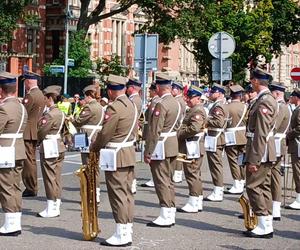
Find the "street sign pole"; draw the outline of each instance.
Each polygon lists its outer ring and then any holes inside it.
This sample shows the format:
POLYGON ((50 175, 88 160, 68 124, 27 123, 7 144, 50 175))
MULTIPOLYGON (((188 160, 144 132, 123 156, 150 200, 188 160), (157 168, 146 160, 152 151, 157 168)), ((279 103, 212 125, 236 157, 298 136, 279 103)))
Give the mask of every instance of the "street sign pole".
POLYGON ((67 0, 67 4, 66 19, 65 29, 66 29, 65 49, 65 62, 64 79, 64 84, 63 93, 66 94, 67 94, 67 90, 68 72, 68 59, 69 35, 69 4, 69 0, 67 0))
POLYGON ((146 92, 147 76, 147 33, 145 33, 144 36, 144 58, 143 62, 144 60, 143 66, 144 64, 143 71, 143 101, 142 99, 143 103, 143 107, 142 105, 144 112, 146 108, 146 92))
POLYGON ((223 79, 223 75, 222 77, 223 73, 223 64, 222 59, 223 61, 222 52, 222 32, 220 32, 220 85, 222 85, 223 79))

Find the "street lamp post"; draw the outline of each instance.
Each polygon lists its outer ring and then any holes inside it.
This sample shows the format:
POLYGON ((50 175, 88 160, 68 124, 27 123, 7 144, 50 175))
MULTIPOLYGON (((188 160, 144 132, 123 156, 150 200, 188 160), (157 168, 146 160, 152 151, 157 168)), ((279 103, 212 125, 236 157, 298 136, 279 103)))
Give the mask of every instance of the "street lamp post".
POLYGON ((63 90, 64 94, 67 94, 67 90, 68 72, 68 59, 69 41, 69 11, 70 13, 69 4, 69 0, 67 0, 67 8, 66 12, 65 27, 66 32, 65 41, 65 59, 64 76, 64 88, 63 90))

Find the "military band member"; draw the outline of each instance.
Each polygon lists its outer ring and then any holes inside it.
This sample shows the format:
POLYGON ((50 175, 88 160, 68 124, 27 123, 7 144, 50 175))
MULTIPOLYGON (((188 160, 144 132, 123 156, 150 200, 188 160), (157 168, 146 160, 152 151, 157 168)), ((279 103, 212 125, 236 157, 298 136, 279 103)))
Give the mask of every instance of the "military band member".
MULTIPOLYGON (((82 108, 79 114, 73 121, 74 126, 80 129, 82 133, 87 133, 89 143, 95 139, 97 133, 102 129, 102 125, 104 118, 104 111, 101 105, 95 100, 96 94, 96 85, 88 85, 83 89, 85 104, 82 108)), ((99 204, 100 200, 100 181, 99 174, 97 171, 96 180, 97 185, 96 192, 96 199, 99 204)), ((89 151, 85 149, 82 149, 81 154, 82 164, 86 165, 88 162, 89 151)))
MULTIPOLYGON (((160 99, 158 95, 157 94, 156 86, 154 82, 149 88, 149 94, 150 98, 151 98, 146 111, 145 112, 145 119, 143 131, 143 140, 146 140, 149 129, 149 124, 153 114, 154 109, 157 103, 160 99)), ((152 177, 150 180, 145 183, 141 184, 142 187, 154 187, 154 183, 152 177)))
POLYGON ((192 163, 183 162, 183 167, 185 175, 186 180, 188 184, 189 190, 189 197, 188 201, 185 206, 176 211, 190 213, 195 213, 203 210, 203 193, 201 177, 201 168, 203 160, 203 157, 205 153, 204 148, 204 130, 207 116, 202 104, 201 97, 202 93, 200 89, 195 86, 191 86, 187 93, 187 104, 190 108, 187 113, 180 128, 177 133, 179 145, 179 152, 186 155, 187 159, 192 161, 192 163), (195 147, 195 143, 197 144, 195 147))
POLYGON ((40 118, 45 107, 45 102, 44 97, 42 92, 38 86, 38 75, 29 72, 24 75, 25 80, 24 81, 25 86, 26 94, 23 100, 23 104, 26 108, 28 115, 28 122, 26 128, 24 132, 24 140, 26 151, 26 158, 24 164, 24 168, 22 174, 22 178, 24 185, 26 189, 24 191, 22 195, 24 197, 32 197, 36 196, 38 191, 37 174, 36 153, 37 139, 37 130, 38 122, 40 118))
POLYGON ((244 190, 245 179, 244 178, 245 174, 243 172, 246 170, 242 166, 242 158, 245 151, 246 139, 245 133, 246 129, 246 122, 245 118, 247 111, 247 105, 241 102, 244 89, 239 85, 233 85, 229 87, 230 89, 231 103, 227 104, 226 108, 227 108, 229 115, 229 119, 226 130, 225 135, 226 146, 225 149, 227 156, 232 177, 234 181, 233 186, 226 193, 233 194, 241 194, 244 190))
POLYGON ((56 85, 51 85, 43 90, 48 110, 44 113, 39 122, 38 131, 38 140, 40 144, 40 160, 43 179, 47 201, 47 206, 43 211, 37 214, 38 217, 50 218, 60 216, 61 195, 62 191, 61 178, 61 174, 64 157, 65 147, 61 137, 62 128, 65 120, 65 115, 56 105, 59 100, 61 89, 61 87, 56 85))
POLYGON ((273 217, 273 220, 281 220, 281 198, 282 194, 281 177, 282 173, 281 172, 281 163, 287 152, 286 145, 286 134, 288 130, 290 123, 291 116, 291 112, 288 106, 285 102, 284 97, 285 87, 283 83, 271 82, 273 83, 268 86, 273 96, 276 100, 278 104, 279 112, 280 115, 277 115, 276 122, 276 129, 275 127, 276 134, 274 135, 275 139, 275 145, 277 160, 274 167, 271 170, 271 186, 273 205, 272 213, 273 217))
POLYGON ((296 197, 295 201, 286 207, 287 209, 300 210, 300 159, 299 155, 300 139, 299 140, 300 134, 300 89, 298 88, 297 88, 292 92, 290 102, 296 106, 292 114, 290 128, 287 134, 288 151, 291 155, 292 166, 293 170, 293 177, 295 184, 296 193, 296 197))
MULTIPOLYGON (((185 116, 187 106, 185 101, 183 97, 183 84, 177 81, 173 81, 172 84, 172 89, 171 93, 180 104, 181 106, 181 112, 180 121, 182 122, 185 116)), ((173 180, 175 183, 179 183, 182 182, 183 172, 183 166, 182 162, 177 161, 174 173, 173 180)), ((181 122, 179 125, 180 126, 181 122)))
MULTIPOLYGON (((90 145, 90 151, 96 152, 104 148, 118 148, 117 153, 117 163, 115 171, 105 171, 105 176, 109 199, 116 225, 116 232, 108 239, 100 244, 111 246, 128 246, 132 244, 132 234, 134 199, 131 188, 133 179, 135 160, 134 140, 137 132, 137 117, 138 113, 135 104, 129 100, 125 93, 126 89, 125 87, 127 79, 121 76, 109 75, 108 79, 107 88, 108 94, 112 102, 107 108, 102 130, 97 135, 94 142, 90 145)), ((100 158, 103 156, 100 151, 100 158)))
POLYGON ((156 104, 149 126, 149 130, 147 135, 144 156, 145 163, 149 163, 160 205, 160 215, 154 221, 147 224, 147 226, 154 227, 170 227, 175 224, 175 215, 176 211, 175 204, 175 195, 174 184, 172 180, 176 161, 176 157, 178 153, 178 143, 175 125, 180 122, 180 105, 171 94, 171 80, 167 75, 161 74, 159 79, 156 80, 157 93, 161 100, 156 104))
POLYGON ((251 83, 247 85, 245 89, 245 96, 248 96, 246 102, 247 106, 248 104, 248 109, 250 109, 253 104, 254 104, 257 99, 257 93, 253 88, 251 83))
POLYGON ((258 94, 257 100, 251 108, 249 112, 249 119, 247 125, 247 139, 245 160, 246 166, 246 188, 250 203, 254 213, 258 218, 258 225, 251 231, 244 232, 247 237, 262 238, 273 238, 272 211, 271 176, 271 169, 274 163, 277 159, 276 157, 274 136, 273 136, 275 127, 276 117, 278 113, 277 103, 268 88, 268 86, 271 76, 267 73, 260 69, 257 68, 252 71, 252 76, 251 81, 253 88, 258 94))
POLYGON ((0 201, 5 218, 4 223, 0 229, 0 236, 18 236, 21 232, 21 224, 22 204, 21 189, 20 185, 21 177, 24 161, 26 158, 24 142, 22 137, 24 132, 27 120, 27 113, 25 108, 18 100, 15 95, 16 91, 16 76, 6 72, 0 71, 0 94, 1 98, 0 103, 0 152, 2 160, 0 166, 0 201), (6 164, 3 160, 4 154, 7 155, 15 153, 15 156, 10 163, 11 167, 7 168, 6 164), (10 152, 3 151, 4 147, 10 151, 10 152))
POLYGON ((224 188, 223 183, 223 172, 222 153, 225 146, 225 142, 224 131, 227 125, 228 116, 228 112, 225 105, 225 88, 218 84, 214 84, 211 89, 210 96, 210 100, 214 102, 212 106, 209 111, 207 123, 207 128, 208 132, 205 138, 205 147, 206 147, 208 163, 212 178, 214 187, 213 192, 204 200, 211 201, 222 201, 224 188))
MULTIPOLYGON (((136 105, 138 112, 138 119, 141 115, 142 111, 142 100, 140 96, 141 87, 142 83, 139 80, 135 79, 129 79, 126 85, 126 93, 131 101, 136 105)), ((135 195, 136 191, 136 187, 137 183, 135 176, 135 172, 132 186, 132 191, 135 195)))

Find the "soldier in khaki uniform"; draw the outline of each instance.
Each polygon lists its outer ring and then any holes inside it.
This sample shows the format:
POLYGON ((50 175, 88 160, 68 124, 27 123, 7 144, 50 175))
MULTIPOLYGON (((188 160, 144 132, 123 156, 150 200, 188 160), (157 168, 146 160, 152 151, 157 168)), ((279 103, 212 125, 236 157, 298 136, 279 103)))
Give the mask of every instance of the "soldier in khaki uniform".
POLYGON ((61 173, 64 157, 65 147, 61 135, 62 129, 65 119, 64 113, 58 109, 56 105, 59 100, 61 89, 61 87, 56 85, 51 85, 44 89, 43 92, 45 96, 46 104, 48 110, 44 113, 39 122, 38 129, 38 139, 40 146, 40 160, 43 179, 47 201, 47 206, 43 211, 37 214, 37 216, 47 218, 56 217, 60 215, 61 193, 62 192, 61 177, 61 173))
POLYGON ((202 93, 200 89, 195 86, 191 86, 187 93, 187 103, 190 109, 188 110, 186 115, 180 128, 177 133, 179 145, 179 152, 186 155, 187 159, 192 161, 192 163, 183 162, 183 167, 185 176, 189 189, 189 197, 188 201, 185 206, 176 211, 190 213, 195 213, 203 210, 203 193, 201 177, 201 168, 205 152, 204 149, 204 130, 207 116, 202 103, 201 98, 202 93))
POLYGON ((18 236, 21 232, 21 222, 22 202, 20 182, 24 161, 26 158, 24 142, 22 138, 26 126, 27 118, 27 113, 25 108, 18 100, 15 96, 16 88, 16 76, 6 72, 0 71, 0 94, 1 98, 0 103, 0 152, 1 156, 0 173, 0 201, 5 218, 4 223, 0 229, 0 236, 18 236), (15 153, 15 159, 10 163, 15 165, 7 169, 3 154, 8 155, 8 152, 5 152, 3 147, 11 147, 13 153, 15 153))
POLYGON ((222 153, 225 146, 225 142, 224 131, 227 125, 228 116, 228 112, 225 105, 225 101, 224 97, 225 93, 225 88, 218 84, 214 84, 211 89, 210 98, 214 103, 209 111, 207 125, 208 134, 205 138, 205 147, 207 152, 207 156, 209 168, 211 173, 214 186, 213 192, 209 196, 204 199, 210 201, 223 201, 223 193, 224 189, 223 184, 223 170, 222 153))
MULTIPOLYGON (((105 176, 109 199, 113 213, 114 218, 116 222, 116 232, 108 239, 100 244, 111 246, 128 246, 132 244, 132 234, 134 199, 131 188, 133 179, 134 170, 134 166, 136 162, 135 156, 134 141, 137 131, 137 119, 138 113, 135 104, 129 100, 125 93, 126 89, 125 86, 127 79, 121 76, 109 75, 107 86, 108 94, 112 102, 107 108, 102 129, 97 135, 94 142, 90 145, 90 151, 96 152, 104 148, 118 148, 117 153, 117 164, 114 171, 105 171, 105 176)), ((100 151, 100 158, 104 155, 100 151)))
MULTIPOLYGON (((104 118, 104 112, 103 107, 99 104, 95 98, 96 94, 96 85, 87 85, 83 90, 85 97, 85 104, 76 118, 73 121, 74 126, 81 130, 82 133, 87 133, 88 138, 89 142, 93 141, 95 138, 97 133, 102 129, 102 125, 104 118)), ((88 163, 88 159, 89 153, 87 149, 81 149, 81 154, 82 164, 86 165, 88 163)), ((97 184, 96 193, 96 197, 98 204, 100 201, 100 179, 97 171, 97 176, 96 180, 97 184)))
MULTIPOLYGON (((142 111, 142 100, 140 96, 141 87, 142 83, 136 79, 129 79, 126 85, 126 93, 131 101, 136 105, 138 112, 138 119, 141 115, 142 111)), ((136 192, 136 187, 137 183, 135 175, 135 172, 132 186, 132 193, 135 194, 136 192)), ((137 141, 136 143, 138 143, 137 141)))
POLYGON ((299 138, 300 134, 300 88, 295 88, 291 95, 291 103, 295 105, 296 107, 292 114, 290 126, 290 128, 287 134, 288 151, 291 155, 292 166, 293 170, 293 178, 295 183, 296 197, 295 201, 286 207, 287 209, 300 210, 300 157, 298 151, 299 153, 300 142, 299 138))
MULTIPOLYGON (((145 112, 145 119, 143 131, 143 140, 146 140, 149 129, 149 124, 153 114, 154 109, 157 103, 160 99, 156 91, 156 86, 154 82, 149 88, 149 95, 151 99, 149 103, 148 104, 147 110, 145 112)), ((141 184, 142 187, 154 187, 154 183, 152 177, 150 180, 145 183, 141 184)))
POLYGON ((149 125, 149 130, 147 135, 144 156, 145 163, 150 163, 151 171, 159 201, 161 207, 160 214, 157 219, 147 224, 147 226, 156 227, 170 227, 175 224, 175 215, 176 211, 175 204, 175 196, 174 183, 172 182, 176 161, 176 157, 178 153, 178 143, 176 129, 180 120, 180 113, 181 115, 180 105, 171 94, 171 79, 166 75, 161 74, 159 79, 156 80, 157 93, 161 99, 156 105, 149 125))
POLYGON ((28 115, 28 122, 26 128, 24 132, 24 140, 26 151, 26 158, 24 164, 24 168, 22 174, 22 178, 24 185, 26 189, 24 191, 22 195, 24 197, 32 197, 36 196, 38 191, 37 176, 36 152, 37 140, 37 130, 38 122, 40 118, 45 107, 45 103, 44 96, 42 92, 37 85, 38 81, 38 75, 31 73, 27 73, 24 75, 25 81, 24 79, 26 94, 23 100, 23 104, 26 108, 28 115))
POLYGON ((249 116, 246 133, 247 139, 245 160, 246 166, 246 188, 250 203, 254 213, 258 218, 258 225, 251 231, 245 232, 247 237, 262 238, 273 238, 272 211, 271 176, 271 170, 277 160, 276 156, 275 147, 274 134, 276 118, 278 114, 278 106, 276 101, 269 90, 268 86, 271 76, 263 70, 257 68, 252 71, 251 82, 254 90, 258 93, 258 97, 255 103, 251 108, 249 112, 249 116))
POLYGON ((227 156, 231 173, 234 181, 233 186, 225 193, 234 194, 241 194, 244 190, 244 185, 245 181, 244 176, 244 167, 242 167, 242 163, 241 159, 245 151, 246 139, 245 133, 246 129, 246 124, 245 118, 247 111, 247 105, 241 102, 242 97, 244 90, 240 85, 233 85, 229 87, 230 89, 230 95, 232 99, 230 103, 226 105, 229 115, 229 119, 226 130, 225 135, 225 139, 226 145, 225 149, 227 156))
POLYGON ((277 160, 274 167, 271 170, 272 175, 271 176, 271 186, 273 205, 272 213, 273 215, 273 220, 281 220, 281 198, 282 194, 281 177, 282 179, 281 166, 282 158, 286 156, 287 151, 286 144, 286 134, 288 130, 290 123, 291 116, 291 112, 289 108, 284 99, 285 87, 283 83, 272 82, 269 86, 270 91, 278 103, 279 113, 276 120, 276 129, 275 127, 276 134, 274 135, 275 139, 276 153, 277 160))
MULTIPOLYGON (((172 94, 175 98, 180 104, 181 108, 181 112, 180 121, 182 122, 185 116, 187 106, 185 101, 183 97, 183 86, 180 82, 174 81, 172 83, 172 94)), ((183 172, 183 166, 182 162, 177 161, 174 173, 173 180, 175 183, 179 183, 182 182, 183 172)), ((181 122, 179 125, 180 126, 181 122)))

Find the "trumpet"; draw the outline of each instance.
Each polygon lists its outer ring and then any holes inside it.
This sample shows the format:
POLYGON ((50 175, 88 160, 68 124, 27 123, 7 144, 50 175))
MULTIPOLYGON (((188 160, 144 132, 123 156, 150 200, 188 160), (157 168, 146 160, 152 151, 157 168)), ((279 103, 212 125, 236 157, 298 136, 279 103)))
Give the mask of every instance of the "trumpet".
POLYGON ((187 155, 182 153, 178 153, 176 160, 180 162, 188 163, 190 164, 195 163, 195 159, 187 159, 187 155))

